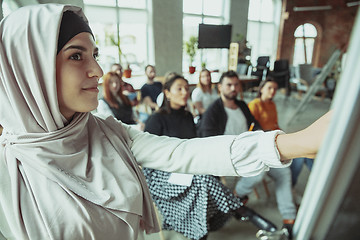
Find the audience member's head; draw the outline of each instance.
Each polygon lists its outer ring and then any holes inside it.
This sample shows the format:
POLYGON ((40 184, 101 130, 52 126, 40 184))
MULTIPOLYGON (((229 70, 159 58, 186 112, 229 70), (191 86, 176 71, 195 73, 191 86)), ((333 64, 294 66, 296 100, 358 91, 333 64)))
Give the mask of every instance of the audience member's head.
POLYGON ((241 87, 239 79, 237 73, 233 71, 227 71, 229 72, 224 72, 221 76, 219 81, 218 88, 221 96, 223 100, 235 100, 240 92, 241 91, 241 87))
POLYGON ((156 71, 154 66, 152 65, 147 65, 145 68, 145 73, 148 79, 148 80, 152 81, 155 77, 156 75, 156 71))
POLYGON ((268 78, 260 83, 257 96, 259 98, 263 101, 265 101, 272 100, 276 93, 278 88, 278 83, 272 78, 268 77, 268 78))
POLYGON ((166 82, 171 78, 176 75, 181 75, 175 72, 167 72, 166 74, 165 72, 164 79, 165 83, 166 82))
POLYGON ((172 109, 179 109, 187 106, 187 101, 189 97, 189 86, 188 82, 182 75, 174 74, 174 75, 168 78, 163 85, 163 91, 164 97, 163 102, 161 106, 161 112, 165 112, 169 113, 172 109))
POLYGON ((231 78, 236 77, 238 80, 238 75, 235 71, 229 70, 231 71, 224 72, 221 76, 219 80, 219 83, 222 83, 223 79, 226 78, 231 78))
POLYGON ((211 75, 210 71, 204 68, 204 69, 201 70, 199 74, 199 78, 198 87, 200 87, 203 92, 210 91, 211 87, 211 75))
POLYGON ((115 64, 112 64, 110 71, 115 73, 119 75, 118 76, 120 77, 121 80, 123 74, 123 70, 122 66, 118 63, 113 63, 115 64))
POLYGON ((128 98, 122 93, 123 89, 119 75, 113 72, 109 72, 102 77, 103 81, 103 95, 104 99, 108 102, 111 107, 115 108, 119 108, 119 103, 118 105, 117 98, 119 97, 125 105, 130 105, 130 102, 128 98))

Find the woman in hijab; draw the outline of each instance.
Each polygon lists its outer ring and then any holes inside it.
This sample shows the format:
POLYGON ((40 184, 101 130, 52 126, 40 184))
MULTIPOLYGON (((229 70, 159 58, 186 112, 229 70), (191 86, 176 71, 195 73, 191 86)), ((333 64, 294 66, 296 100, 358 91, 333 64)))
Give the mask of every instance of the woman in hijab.
POLYGON ((0 24, 0 124, 4 128, 0 140, 0 232, 6 239, 143 239, 143 232, 151 233, 159 230, 148 188, 139 166, 171 172, 225 176, 250 176, 275 167, 283 167, 291 164, 286 159, 316 154, 330 119, 330 113, 306 129, 294 134, 284 134, 280 131, 247 133, 237 136, 223 136, 188 140, 153 135, 136 130, 110 117, 102 119, 89 113, 97 107, 98 80, 104 74, 96 60, 98 52, 93 35, 81 8, 56 4, 43 4, 23 7, 6 17, 0 24))

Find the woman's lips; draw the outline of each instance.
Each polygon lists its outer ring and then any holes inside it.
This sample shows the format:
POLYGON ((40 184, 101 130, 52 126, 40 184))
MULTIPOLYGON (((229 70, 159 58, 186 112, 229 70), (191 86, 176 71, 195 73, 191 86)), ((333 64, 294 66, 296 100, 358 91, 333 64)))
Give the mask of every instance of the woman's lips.
POLYGON ((87 91, 94 92, 98 93, 99 91, 100 90, 96 87, 98 86, 94 87, 83 88, 83 90, 87 91))

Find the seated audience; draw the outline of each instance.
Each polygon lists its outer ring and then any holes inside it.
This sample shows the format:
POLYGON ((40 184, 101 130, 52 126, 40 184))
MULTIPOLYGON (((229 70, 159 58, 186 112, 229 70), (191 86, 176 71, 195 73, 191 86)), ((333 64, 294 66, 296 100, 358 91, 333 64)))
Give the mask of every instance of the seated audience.
MULTIPOLYGON (((254 117, 259 123, 261 127, 264 131, 275 130, 279 129, 276 106, 273 100, 278 88, 277 82, 270 78, 268 78, 260 83, 257 97, 248 104, 250 111, 254 117)), ((291 171, 289 167, 280 169, 278 168, 271 168, 267 174, 269 176, 275 181, 276 197, 279 210, 283 217, 283 226, 288 229, 291 236, 292 227, 294 223, 296 214, 296 207, 293 201, 291 186, 291 171)), ((241 197, 247 196, 254 189, 252 188, 262 180, 265 173, 254 177, 244 177, 239 180, 236 186, 236 193, 241 197)), ((297 161, 293 161, 293 163, 297 161)))
MULTIPOLYGON (((240 92, 241 88, 237 73, 233 71, 229 71, 222 74, 219 81, 218 88, 221 96, 213 103, 203 115, 199 132, 202 137, 221 135, 241 134, 254 126, 254 130, 260 129, 261 127, 258 122, 251 113, 245 102, 237 99, 240 92)), ((297 211, 293 202, 290 183, 290 168, 285 168, 284 172, 276 171, 280 169, 270 168, 268 173, 276 180, 276 191, 278 206, 286 224, 291 221, 292 225, 297 211)), ((253 189, 256 184, 261 181, 265 173, 250 177, 242 177, 236 185, 236 194, 245 201, 247 200, 247 196, 253 189)))
POLYGON ((193 91, 191 95, 192 101, 197 115, 201 116, 212 102, 213 102, 218 98, 218 94, 216 89, 212 87, 211 75, 210 71, 206 69, 202 69, 199 75, 199 81, 196 88, 193 91))
MULTIPOLYGON (((259 227, 271 231, 277 230, 274 225, 248 208, 243 206, 241 200, 233 195, 231 191, 220 182, 216 177, 209 175, 190 175, 176 174, 148 168, 143 168, 144 173, 153 199, 160 211, 163 217, 163 229, 168 230, 174 230, 191 239, 205 239, 209 231, 215 231, 224 225, 233 215, 239 219, 248 217, 255 224, 259 227), (184 179, 180 181, 175 181, 176 178, 183 177, 184 179)), ((165 82, 163 92, 165 97, 160 109, 152 115, 149 118, 145 125, 145 131, 161 136, 162 135, 187 139, 196 137, 196 131, 192 114, 185 109, 189 95, 189 86, 187 81, 181 75, 173 75, 165 82)))

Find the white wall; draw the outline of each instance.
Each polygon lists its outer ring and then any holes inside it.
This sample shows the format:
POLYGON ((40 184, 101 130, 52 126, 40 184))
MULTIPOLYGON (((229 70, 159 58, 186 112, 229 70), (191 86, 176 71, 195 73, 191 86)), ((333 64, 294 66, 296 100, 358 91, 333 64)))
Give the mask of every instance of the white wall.
POLYGON ((183 0, 152 0, 152 9, 153 13, 152 16, 154 43, 155 64, 158 76, 163 75, 169 71, 173 71, 181 73, 182 69, 182 38, 183 30, 182 26, 183 16, 183 0))
POLYGON ((230 17, 229 21, 232 26, 232 41, 234 41, 235 36, 240 33, 241 34, 246 37, 247 33, 248 13, 249 4, 249 0, 240 0, 242 1, 236 0, 231 0, 230 5, 230 17))

